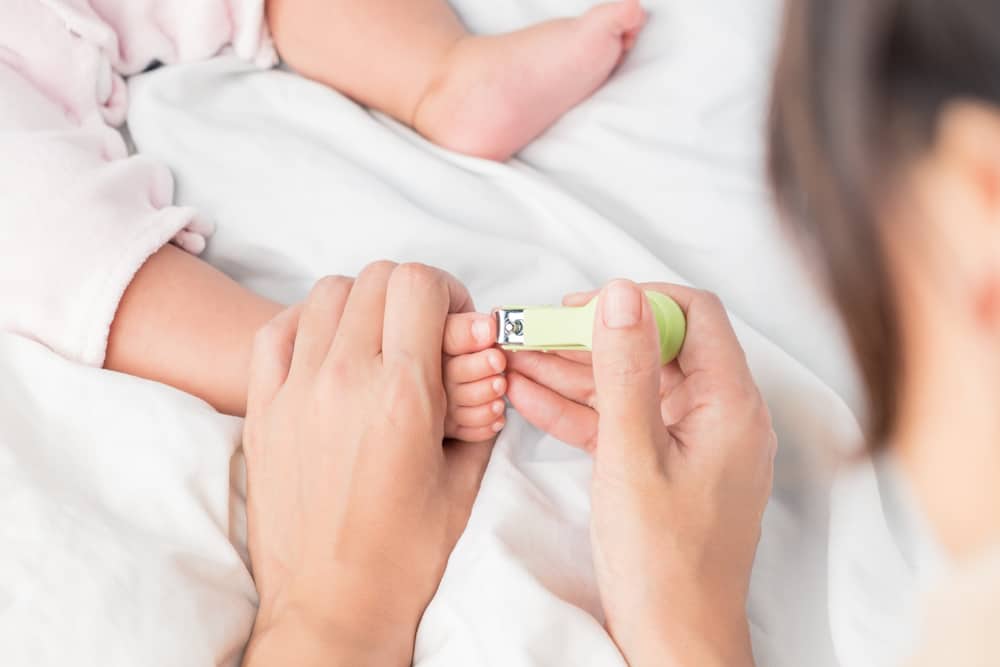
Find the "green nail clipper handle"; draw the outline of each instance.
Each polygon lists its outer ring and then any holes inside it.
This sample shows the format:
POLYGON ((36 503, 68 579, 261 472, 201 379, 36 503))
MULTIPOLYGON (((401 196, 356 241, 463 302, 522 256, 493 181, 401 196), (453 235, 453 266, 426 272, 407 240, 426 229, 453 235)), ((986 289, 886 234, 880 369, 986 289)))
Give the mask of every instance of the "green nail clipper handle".
MULTIPOLYGON (((590 350, 598 302, 596 297, 583 307, 513 307, 496 309, 498 328, 498 344, 504 349, 516 351, 521 350, 549 351, 590 350)), ((686 335, 686 322, 683 311, 670 297, 655 291, 646 291, 658 329, 662 364, 667 364, 677 357, 686 335)))

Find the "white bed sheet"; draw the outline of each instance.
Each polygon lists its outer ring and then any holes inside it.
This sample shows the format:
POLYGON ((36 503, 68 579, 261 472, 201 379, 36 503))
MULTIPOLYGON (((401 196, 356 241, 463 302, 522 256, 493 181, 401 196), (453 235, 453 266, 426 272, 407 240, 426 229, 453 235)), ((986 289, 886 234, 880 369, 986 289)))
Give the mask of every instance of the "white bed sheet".
MULTIPOLYGON (((755 569, 750 606, 755 651, 761 666, 834 665, 826 602, 826 539, 829 468, 819 452, 846 447, 857 439, 855 384, 833 316, 815 292, 771 214, 762 173, 762 132, 778 2, 647 1, 653 17, 637 49, 611 83, 511 163, 500 165, 445 153, 385 117, 366 112, 340 96, 285 72, 261 72, 230 58, 147 73, 133 80, 130 125, 137 148, 169 163, 177 176, 179 201, 197 206, 220 226, 206 257, 245 284, 280 300, 295 301, 321 274, 353 274, 375 257, 425 262, 449 269, 468 284, 482 309, 505 302, 555 302, 566 292, 595 287, 615 276, 686 282, 718 291, 730 307, 750 362, 773 411, 781 443, 777 480, 755 569)), ((242 556, 238 422, 214 414, 202 403, 156 384, 69 365, 29 342, 0 337, 0 366, 13 380, 0 386, 0 509, 18 520, 2 528, 13 547, 0 554, 0 642, 4 664, 61 664, 71 655, 84 665, 233 664, 250 627, 255 597, 242 556)), ((470 523, 418 634, 417 664, 422 666, 625 665, 603 628, 588 553, 588 459, 512 417, 497 447, 470 523)), ((491 33, 590 6, 583 0, 462 1, 455 3, 471 27, 491 33)))

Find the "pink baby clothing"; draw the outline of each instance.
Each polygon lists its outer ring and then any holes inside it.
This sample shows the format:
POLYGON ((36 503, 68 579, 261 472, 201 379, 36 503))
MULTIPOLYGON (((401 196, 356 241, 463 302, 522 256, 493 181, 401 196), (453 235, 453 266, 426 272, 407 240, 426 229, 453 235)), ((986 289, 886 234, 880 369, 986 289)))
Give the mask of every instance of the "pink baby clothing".
POLYGON ((140 155, 130 156, 118 128, 124 122, 128 102, 124 78, 157 63, 170 64, 209 58, 226 48, 264 67, 277 61, 265 27, 264 0, 0 0, 0 307, 0 329, 35 339, 69 359, 96 366, 103 365, 110 326, 127 285, 147 258, 171 240, 192 253, 200 252, 211 229, 192 208, 173 206, 173 179, 167 167, 140 155))

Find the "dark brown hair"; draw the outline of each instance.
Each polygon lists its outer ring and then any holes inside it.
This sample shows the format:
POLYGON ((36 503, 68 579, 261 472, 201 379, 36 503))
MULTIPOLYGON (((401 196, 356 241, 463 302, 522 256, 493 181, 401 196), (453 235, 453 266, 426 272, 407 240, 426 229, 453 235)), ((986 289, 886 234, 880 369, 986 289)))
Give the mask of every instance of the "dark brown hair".
POLYGON ((949 101, 966 98, 1000 104, 1000 0, 788 0, 771 108, 769 170, 779 207, 808 253, 815 260, 845 323, 869 399, 868 432, 871 443, 881 444, 890 434, 898 410, 894 388, 901 376, 899 331, 879 212, 907 164, 932 144, 940 111, 949 101))

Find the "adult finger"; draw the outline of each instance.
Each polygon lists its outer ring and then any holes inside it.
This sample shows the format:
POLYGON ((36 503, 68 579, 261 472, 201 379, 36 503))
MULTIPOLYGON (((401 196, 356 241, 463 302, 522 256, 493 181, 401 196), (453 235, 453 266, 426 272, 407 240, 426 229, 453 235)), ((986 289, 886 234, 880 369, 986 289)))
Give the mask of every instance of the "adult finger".
POLYGON ((563 306, 574 307, 584 306, 597 297, 601 290, 588 290, 590 291, 579 292, 568 294, 563 297, 562 304, 563 306))
MULTIPOLYGON (((703 291, 691 287, 669 283, 655 282, 649 282, 639 284, 643 291, 653 290, 658 291, 674 299, 682 309, 686 310, 689 303, 703 291)), ((601 294, 602 290, 589 290, 565 295, 563 299, 563 305, 573 307, 585 305, 601 294)))
POLYGON ((594 450, 598 429, 598 415, 593 409, 570 400, 550 389, 518 373, 508 373, 508 387, 507 396, 514 408, 532 425, 568 444, 590 451, 594 450))
POLYGON ((592 357, 590 351, 575 351, 571 350, 567 351, 560 350, 560 351, 549 352, 549 354, 581 364, 589 366, 592 366, 592 357))
MULTIPOLYGON (((588 356, 587 363, 579 363, 564 357, 564 353, 519 352, 508 354, 508 369, 524 376, 536 383, 540 384, 577 403, 591 407, 596 407, 594 386, 593 369, 588 356)), ((664 400, 683 384, 685 378, 674 361, 660 369, 660 381, 659 394, 664 400)), ((477 405, 483 401, 477 401, 468 405, 477 405)), ((468 385, 459 385, 459 390, 468 385)))
POLYGON ((495 317, 491 315, 473 312, 452 314, 447 317, 445 324, 443 344, 443 350, 445 354, 454 356, 474 353, 488 348, 496 343, 497 334, 495 317))
POLYGON ((353 280, 342 276, 328 276, 317 282, 303 305, 292 358, 291 373, 317 372, 328 354, 333 341, 353 284, 353 280))
POLYGON ((261 413, 270 403, 286 380, 289 372, 298 323, 302 306, 294 306, 281 312, 257 332, 254 340, 249 372, 247 399, 247 417, 251 418, 261 413))
POLYGON ((331 351, 342 351, 347 358, 369 359, 377 356, 382 350, 382 335, 385 312, 387 286, 396 267, 395 263, 387 261, 379 261, 366 266, 357 277, 346 303, 341 320, 344 325, 337 331, 331 351))
POLYGON ((507 354, 508 369, 519 373, 530 379, 551 389, 574 402, 594 407, 594 379, 592 366, 571 361, 556 355, 539 352, 526 351, 507 354))
POLYGON ((445 272, 422 264, 405 264, 395 268, 387 290, 383 340, 383 356, 386 363, 415 363, 430 377, 441 378, 441 369, 445 321, 448 315, 467 308, 471 303, 468 291, 456 278, 445 272))
MULTIPOLYGON (((694 302, 713 297, 709 293, 683 286, 664 283, 646 283, 639 286, 645 291, 658 291, 674 299, 683 310, 689 310, 694 302)), ((667 395, 682 383, 686 376, 677 359, 664 366, 661 375, 661 395, 667 395)), ((598 296, 599 290, 567 294, 562 301, 564 305, 573 307, 585 305, 598 296)), ((592 361, 590 353, 571 352, 558 354, 566 358, 590 364, 592 361)), ((689 372, 695 364, 691 363, 691 358, 698 358, 698 349, 694 349, 686 355, 689 372)), ((695 308, 696 325, 705 318, 701 317, 703 312, 709 311, 709 308, 695 308)), ((708 324, 707 328, 717 327, 717 324, 708 324)))
POLYGON ((727 312, 720 299, 713 293, 688 287, 663 283, 648 283, 641 286, 645 290, 654 290, 671 297, 684 311, 687 323, 687 333, 677 361, 685 376, 698 372, 723 373, 730 375, 736 372, 749 372, 744 352, 736 336, 727 312))
POLYGON ((644 467, 651 460, 657 460, 667 437, 660 414, 660 359, 658 334, 650 303, 640 287, 631 281, 617 280, 609 284, 601 293, 593 336, 593 361, 597 408, 600 415, 599 439, 597 456, 621 462, 634 462, 644 467))

